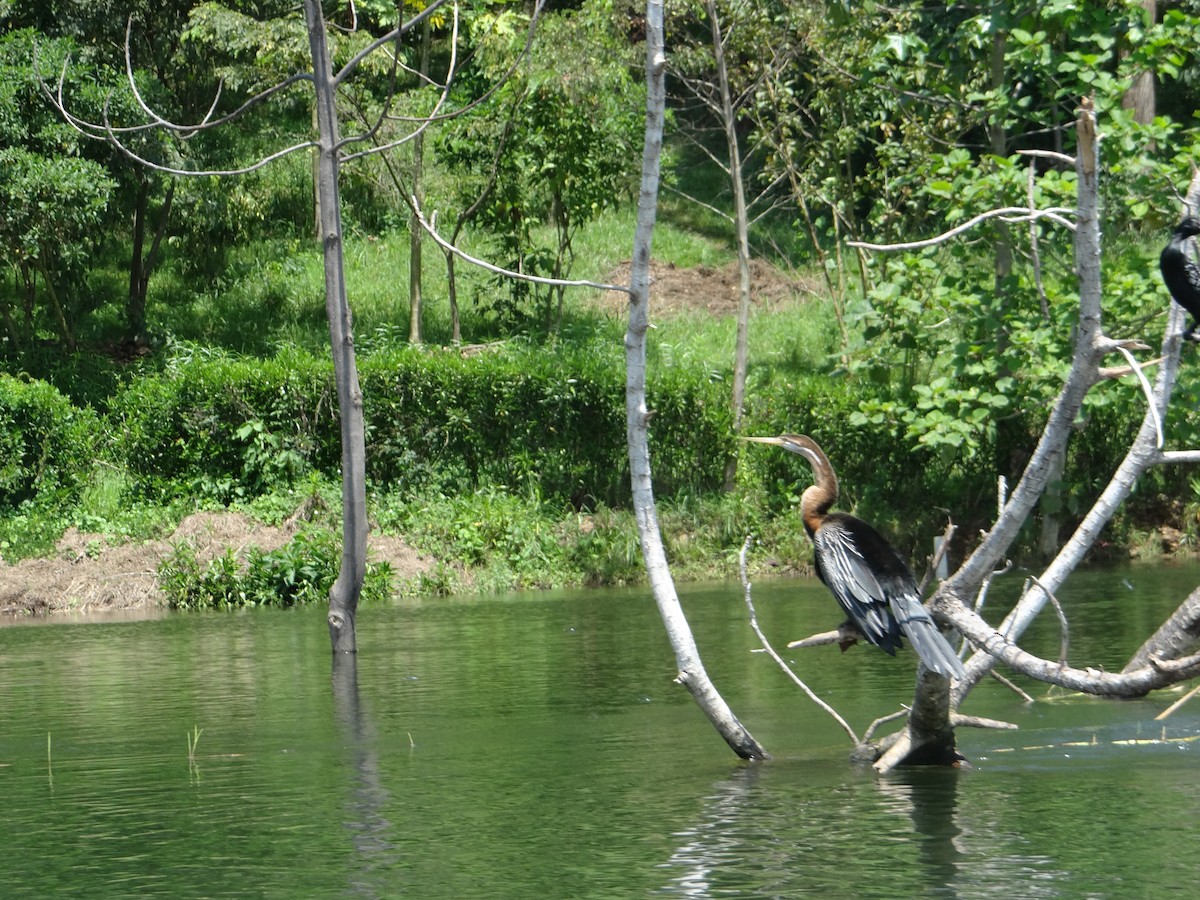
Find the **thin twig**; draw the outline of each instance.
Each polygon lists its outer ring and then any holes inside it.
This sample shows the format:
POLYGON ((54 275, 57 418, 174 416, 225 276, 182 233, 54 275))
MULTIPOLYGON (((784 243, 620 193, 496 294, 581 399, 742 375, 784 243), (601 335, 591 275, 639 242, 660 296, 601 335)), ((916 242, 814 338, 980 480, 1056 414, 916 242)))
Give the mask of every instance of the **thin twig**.
POLYGON ((1129 350, 1119 343, 1116 348, 1126 359, 1137 377, 1147 401, 1149 413, 1152 419, 1156 435, 1156 449, 1161 450, 1164 442, 1162 426, 1153 389, 1150 384, 1137 360, 1129 350))
POLYGON ((545 285, 571 287, 589 287, 605 291, 616 291, 631 294, 630 286, 601 283, 588 280, 573 280, 549 278, 525 274, 506 269, 472 256, 444 239, 436 230, 436 212, 432 215, 430 221, 426 220, 415 196, 411 196, 411 207, 418 222, 426 233, 445 250, 472 264, 491 272, 515 279, 545 285))
MULTIPOLYGON (((425 132, 438 117, 439 112, 448 99, 457 69, 459 18, 459 7, 455 2, 452 30, 450 41, 451 50, 446 79, 437 102, 429 115, 423 118, 414 120, 420 122, 419 126, 408 134, 394 141, 362 150, 342 157, 342 163, 364 156, 388 150, 413 140, 425 132)), ((339 147, 355 142, 371 140, 378 131, 387 115, 386 105, 377 122, 366 132, 341 141, 339 147)), ((399 55, 395 54, 393 65, 398 63, 399 55)), ((388 98, 389 105, 394 94, 390 92, 388 98)))
POLYGON ((992 678, 1018 695, 1024 702, 1032 704, 1036 702, 1034 698, 1009 679, 992 669, 988 673, 992 678))
MULTIPOLYGON (((435 0, 410 19, 401 22, 397 27, 378 38, 361 50, 344 65, 332 79, 333 85, 336 89, 344 81, 351 76, 361 62, 377 49, 395 41, 413 28, 441 10, 451 0, 435 0)), ((540 11, 540 2, 538 7, 540 11)))
POLYGON ((1016 154, 1026 156, 1047 159, 1057 161, 1074 168, 1076 160, 1074 156, 1059 152, 1046 150, 1031 150, 1018 150, 1016 154))
POLYGON ((862 743, 866 744, 870 742, 875 732, 879 727, 907 716, 911 710, 907 706, 891 714, 876 718, 868 727, 863 737, 862 743))
POLYGON ((918 589, 918 596, 923 597, 928 586, 935 576, 939 565, 946 555, 952 539, 956 531, 957 526, 951 521, 947 526, 941 537, 941 541, 937 547, 934 554, 929 563, 918 589))
POLYGON ((750 624, 765 651, 802 690, 808 695, 810 699, 831 716, 845 731, 855 745, 860 743, 853 729, 835 710, 808 687, 795 673, 773 648, 759 626, 752 598, 751 587, 747 570, 747 553, 753 541, 753 535, 747 535, 739 554, 739 570, 744 592, 744 599, 748 609, 750 624))
POLYGON ((1030 576, 1030 580, 1047 598, 1053 607, 1059 620, 1061 629, 1060 650, 1058 661, 1060 665, 1066 666, 1069 646, 1069 625, 1062 606, 1052 592, 1048 589, 1034 576, 1030 576))

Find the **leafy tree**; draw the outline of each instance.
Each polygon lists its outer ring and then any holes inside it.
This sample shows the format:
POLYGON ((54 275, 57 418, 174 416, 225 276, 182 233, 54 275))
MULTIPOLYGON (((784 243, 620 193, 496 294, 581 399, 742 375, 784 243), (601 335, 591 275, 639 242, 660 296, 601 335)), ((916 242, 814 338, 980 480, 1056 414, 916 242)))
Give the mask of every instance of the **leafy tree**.
MULTIPOLYGON (((86 287, 87 261, 98 248, 116 183, 101 163, 84 157, 80 136, 53 115, 41 98, 32 64, 34 32, 25 30, 0 37, 0 258, 15 272, 21 286, 23 313, 16 316, 7 301, 0 295, 0 312, 10 345, 18 349, 28 344, 40 328, 47 327, 57 333, 67 346, 73 346, 76 320, 91 304, 86 287)), ((71 43, 64 40, 43 47, 45 57, 63 59, 71 43)), ((89 78, 82 74, 77 86, 86 87, 89 78)))
MULTIPOLYGON (((473 214, 475 221, 493 235, 505 268, 525 274, 564 278, 573 264, 572 240, 578 229, 631 191, 640 121, 636 113, 643 95, 625 64, 626 46, 603 2, 592 2, 575 11, 545 17, 526 66, 509 79, 508 64, 520 54, 523 37, 510 16, 485 31, 472 95, 457 98, 464 105, 505 80, 489 104, 490 116, 465 119, 442 135, 438 153, 447 164, 469 176, 458 202, 464 209, 470 207, 485 184, 488 198, 473 214), (541 225, 548 225, 553 239, 548 242, 538 234, 541 225)), ((530 320, 538 307, 544 327, 553 332, 562 321, 563 288, 541 290, 527 282, 505 280, 507 299, 492 303, 492 310, 503 323, 516 326, 530 320)))
MULTIPOLYGON (((330 608, 328 619, 331 644, 335 652, 352 652, 356 649, 355 618, 366 570, 365 425, 345 276, 339 173, 347 145, 364 140, 361 134, 342 139, 337 106, 338 87, 353 75, 361 61, 386 44, 398 42, 404 31, 400 27, 361 48, 340 69, 334 70, 320 0, 304 0, 303 15, 309 46, 310 69, 260 93, 224 116, 214 116, 212 109, 199 124, 177 125, 146 108, 149 129, 184 135, 204 133, 236 118, 283 88, 304 80, 310 83, 317 126, 315 139, 299 142, 245 166, 242 171, 254 171, 280 156, 311 148, 316 158, 315 180, 319 215, 319 232, 324 253, 326 311, 329 325, 341 434, 343 517, 342 563, 338 576, 329 591, 330 608)), ((114 129, 107 119, 89 124, 75 117, 63 102, 56 109, 78 127, 116 147, 139 163, 179 175, 232 175, 238 172, 202 171, 160 166, 134 152, 125 142, 126 131, 114 129)))

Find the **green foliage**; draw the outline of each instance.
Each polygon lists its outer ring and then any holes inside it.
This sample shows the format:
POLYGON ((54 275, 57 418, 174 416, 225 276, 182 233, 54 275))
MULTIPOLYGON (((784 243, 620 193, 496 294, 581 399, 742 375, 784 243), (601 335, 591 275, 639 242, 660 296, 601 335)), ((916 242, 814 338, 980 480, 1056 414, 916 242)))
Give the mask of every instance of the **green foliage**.
MULTIPOLYGON (((500 263, 511 270, 537 276, 566 277, 574 264, 573 241, 580 227, 630 195, 635 181, 642 129, 643 90, 626 65, 622 45, 602 4, 585 3, 579 11, 544 16, 528 66, 503 82, 493 81, 507 70, 498 62, 512 60, 524 49, 520 32, 488 31, 481 36, 486 64, 478 79, 466 79, 471 92, 457 100, 465 106, 489 88, 497 91, 491 114, 466 118, 454 123, 439 138, 439 158, 459 177, 455 182, 455 205, 462 210, 472 205, 486 189, 488 198, 475 215, 476 222, 494 236, 500 263), (553 236, 549 241, 537 226, 548 222, 553 236)), ((523 329, 540 319, 549 331, 558 326, 550 301, 557 296, 561 309, 562 293, 527 282, 501 278, 483 301, 506 327, 523 329)))
MULTIPOLYGON (((340 568, 340 543, 334 532, 326 528, 312 527, 301 532, 284 546, 272 551, 263 551, 254 547, 248 548, 243 561, 232 549, 206 562, 199 559, 193 546, 185 541, 176 544, 171 554, 159 564, 158 581, 170 607, 176 609, 214 609, 225 610, 258 606, 287 607, 325 600, 340 568)), ((362 597, 364 601, 387 600, 393 590, 391 569, 384 563, 369 563, 362 597)))
MULTIPOLYGON (((100 245, 108 208, 116 183, 101 163, 84 157, 79 136, 53 114, 42 97, 33 63, 34 35, 28 30, 0 36, 0 266, 17 271, 26 314, 18 319, 0 288, 0 313, 9 347, 27 345, 38 331, 59 334, 70 344, 75 321, 94 304, 84 289, 86 266, 100 245)), ((45 42, 39 64, 52 66, 69 51, 66 42, 45 42)), ((88 84, 72 81, 63 91, 87 90, 88 84)))
POLYGON ((284 353, 275 359, 260 362, 234 359, 181 348, 162 374, 135 380, 112 399, 110 415, 122 437, 119 453, 142 493, 170 495, 182 490, 221 502, 252 496, 268 487, 288 485, 310 467, 334 470, 340 457, 332 410, 332 368, 303 353, 284 353))
POLYGON ((27 382, 0 373, 0 510, 10 512, 27 504, 45 505, 70 502, 77 498, 90 477, 101 430, 97 417, 88 409, 75 407, 54 388, 42 382, 27 382))

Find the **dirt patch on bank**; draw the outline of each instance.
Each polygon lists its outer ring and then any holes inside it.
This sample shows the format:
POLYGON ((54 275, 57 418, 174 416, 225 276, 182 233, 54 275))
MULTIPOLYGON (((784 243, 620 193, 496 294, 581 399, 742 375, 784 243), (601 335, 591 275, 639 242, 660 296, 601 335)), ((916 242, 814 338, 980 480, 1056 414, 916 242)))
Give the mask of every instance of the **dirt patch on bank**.
MULTIPOLYGON (((294 537, 301 523, 297 520, 277 527, 264 525, 236 512, 198 512, 186 518, 168 539, 111 544, 104 536, 82 532, 72 528, 65 533, 52 556, 8 565, 0 559, 0 615, 39 615, 62 611, 87 612, 145 609, 160 605, 163 599, 156 577, 157 566, 180 542, 192 545, 199 560, 205 563, 231 550, 241 559, 252 546, 266 553, 283 546, 294 537)), ((373 534, 369 541, 369 559, 388 562, 398 581, 416 577, 433 564, 399 538, 373 534)))
MULTIPOLYGON (((722 267, 701 266, 684 268, 652 261, 650 299, 652 314, 660 318, 698 310, 719 317, 736 315, 739 303, 740 277, 736 260, 722 267)), ((750 264, 752 304, 759 310, 771 310, 796 302, 813 293, 816 285, 783 272, 764 260, 752 258, 750 264)), ((599 301, 602 308, 613 315, 624 316, 627 304, 627 295, 609 290, 599 301)), ((610 273, 605 280, 611 284, 628 284, 630 279, 630 264, 627 260, 610 273)))

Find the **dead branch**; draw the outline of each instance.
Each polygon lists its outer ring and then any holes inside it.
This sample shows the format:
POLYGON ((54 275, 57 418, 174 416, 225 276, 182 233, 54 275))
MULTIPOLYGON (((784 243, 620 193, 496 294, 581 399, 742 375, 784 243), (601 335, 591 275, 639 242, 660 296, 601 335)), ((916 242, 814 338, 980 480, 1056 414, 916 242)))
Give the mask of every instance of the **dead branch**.
POLYGON ((801 679, 795 673, 773 648, 758 624, 756 613, 752 598, 751 584, 748 577, 747 562, 748 551, 753 541, 753 535, 747 535, 739 554, 739 571, 743 588, 745 602, 748 608, 750 625, 758 638, 763 649, 790 678, 799 687, 808 695, 810 699, 833 718, 847 734, 855 745, 860 743, 853 729, 835 709, 823 700, 801 679))
POLYGON ((1200 653, 1174 660, 1151 656, 1147 664, 1127 672, 1109 673, 1090 668, 1080 669, 1042 659, 1023 650, 962 604, 941 609, 942 616, 968 638, 972 645, 990 657, 1003 662, 1015 671, 1037 680, 1087 694, 1117 698, 1141 697, 1154 690, 1200 675, 1200 653))
MULTIPOLYGON (((1161 420, 1159 415, 1153 390, 1140 365, 1129 349, 1122 344, 1118 344, 1116 348, 1127 360, 1130 368, 1136 375, 1147 401, 1147 411, 1151 418, 1155 429, 1156 439, 1156 449, 1161 450, 1163 445, 1163 434, 1161 420)), ((1103 376, 1103 370, 1099 373, 1103 376)))
POLYGON ((910 710, 908 707, 903 707, 896 712, 875 719, 869 726, 863 736, 862 744, 866 744, 870 742, 873 737, 876 730, 880 727, 903 718, 909 714, 910 710))
POLYGON ((1176 610, 1150 638, 1144 642, 1125 667, 1125 671, 1146 665, 1152 656, 1163 658, 1178 658, 1193 650, 1200 639, 1200 587, 1191 593, 1176 610))
POLYGON ((1013 723, 983 717, 963 715, 955 713, 951 715, 951 723, 956 727, 970 727, 987 729, 1010 730, 1019 730, 1019 726, 1013 723))
MULTIPOLYGON (((1085 343, 1082 331, 1069 377, 1051 415, 1064 421, 1051 423, 1057 439, 1047 447, 1051 426, 1047 427, 1013 497, 1023 502, 1007 504, 1003 514, 971 557, 939 593, 953 605, 962 605, 960 592, 976 578, 971 569, 988 563, 1007 546, 1041 491, 1049 461, 1042 456, 1061 452, 1070 424, 1085 392, 1095 383, 1094 359, 1118 345, 1100 333, 1099 235, 1094 166, 1090 175, 1080 166, 1080 224, 1087 226, 1082 235, 1077 232, 1077 264, 1080 274, 1080 325, 1092 334, 1085 343), (1087 216, 1081 213, 1087 196, 1087 216)), ((1178 304, 1171 304, 1162 343, 1162 361, 1155 378, 1153 414, 1148 410, 1128 452, 1108 484, 1059 553, 1038 579, 1041 586, 1054 590, 1078 564, 1145 471, 1151 466, 1167 462, 1192 462, 1200 460, 1200 452, 1188 451, 1179 456, 1157 449, 1158 431, 1156 424, 1169 403, 1179 366, 1180 330, 1186 314, 1178 304)), ((997 630, 1015 641, 1048 600, 1042 588, 1036 587, 1024 595, 997 630)), ((1122 674, 1132 676, 1132 668, 1138 669, 1146 687, 1103 685, 1100 693, 1116 690, 1115 696, 1135 696, 1172 682, 1158 669, 1151 670, 1146 657, 1122 674)), ((978 677, 995 663, 980 655, 968 663, 968 680, 955 685, 955 702, 959 704, 978 677)), ((1188 204, 1200 197, 1200 172, 1193 177, 1188 193, 1188 204)), ((1079 685, 1062 685, 1088 691, 1086 680, 1079 685)), ((1094 126, 1089 131, 1094 141, 1094 126)))
POLYGON ((921 249, 942 244, 959 235, 990 219, 997 218, 1006 223, 1029 222, 1044 218, 1055 222, 1072 231, 1076 228, 1075 224, 1065 217, 1076 214, 1074 210, 1058 207, 1043 209, 1033 209, 1026 207, 1005 207, 986 211, 949 230, 931 238, 919 241, 890 244, 880 244, 858 241, 846 241, 847 246, 881 252, 896 252, 921 249))
POLYGON ((1034 703, 1035 699, 1010 680, 993 669, 988 673, 992 679, 996 681, 1018 695, 1025 703, 1034 703))
MULTIPOLYGON (((415 16, 402 22, 395 28, 370 43, 349 60, 332 78, 332 84, 335 90, 357 70, 358 65, 378 49, 396 41, 400 37, 438 12, 453 0, 434 0, 415 16)), ((538 9, 543 5, 539 2, 538 9)))
POLYGON ((787 649, 797 649, 814 647, 840 643, 841 637, 840 629, 816 634, 806 638, 789 642, 786 646, 787 649))
POLYGON ((1198 693, 1200 693, 1200 684, 1198 684, 1184 695, 1155 717, 1155 721, 1165 720, 1190 700, 1198 693))
POLYGON ((1030 575, 1030 581, 1043 591, 1056 613, 1060 624, 1060 649, 1058 661, 1060 665, 1065 665, 1067 660, 1069 645, 1069 625, 1062 606, 1052 591, 1048 590, 1036 577, 1030 575))
POLYGON ((953 521, 949 522, 933 555, 927 566, 926 571, 918 588, 918 596, 924 596, 929 584, 933 579, 941 562, 945 558, 957 527, 953 521))
POLYGON ((415 196, 410 196, 410 207, 423 230, 443 249, 470 263, 493 273, 517 280, 546 285, 568 287, 588 287, 604 291, 616 291, 628 294, 632 293, 631 286, 602 283, 583 279, 571 280, 535 276, 506 269, 470 255, 445 239, 436 231, 436 211, 427 221, 415 196))
MULTIPOLYGON (((429 116, 416 119, 419 123, 417 128, 397 140, 365 149, 342 157, 342 162, 376 153, 381 153, 414 140, 424 133, 439 118, 438 114, 448 99, 457 69, 459 14, 458 4, 455 3, 450 47, 451 51, 445 84, 441 86, 441 94, 429 116)), ((373 139, 387 118, 394 92, 389 92, 387 99, 375 123, 364 133, 352 136, 341 141, 339 148, 354 142, 361 142, 373 139)), ((393 55, 393 77, 399 58, 399 53, 393 55)))
MULTIPOLYGON (((1114 379, 1123 377, 1134 372, 1134 366, 1127 366, 1103 367, 1098 370, 1099 377, 1107 379, 1114 379)), ((1143 370, 1156 365, 1164 361, 1165 357, 1160 356, 1139 365, 1143 370)))

